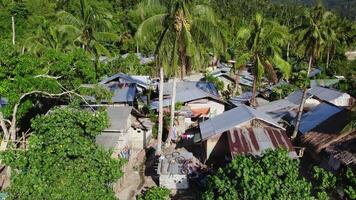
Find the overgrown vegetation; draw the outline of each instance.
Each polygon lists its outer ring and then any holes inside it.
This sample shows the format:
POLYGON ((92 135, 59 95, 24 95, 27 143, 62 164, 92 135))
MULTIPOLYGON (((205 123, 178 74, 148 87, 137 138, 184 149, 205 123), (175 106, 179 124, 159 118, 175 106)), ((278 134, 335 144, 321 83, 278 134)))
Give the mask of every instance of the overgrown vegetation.
POLYGON ((162 187, 151 187, 147 191, 146 190, 144 195, 140 195, 138 198, 138 200, 167 200, 169 199, 170 191, 169 189, 162 187))
POLYGON ((38 117, 32 121, 32 127, 33 131, 29 141, 28 151, 7 151, 1 156, 2 161, 12 167, 11 186, 7 190, 8 195, 7 199, 115 199, 111 186, 122 174, 120 168, 125 161, 111 158, 109 153, 102 149, 97 147, 94 142, 95 138, 108 124, 107 115, 103 112, 92 113, 87 111, 80 111, 73 108, 65 108, 63 109, 56 109, 47 115, 38 117))

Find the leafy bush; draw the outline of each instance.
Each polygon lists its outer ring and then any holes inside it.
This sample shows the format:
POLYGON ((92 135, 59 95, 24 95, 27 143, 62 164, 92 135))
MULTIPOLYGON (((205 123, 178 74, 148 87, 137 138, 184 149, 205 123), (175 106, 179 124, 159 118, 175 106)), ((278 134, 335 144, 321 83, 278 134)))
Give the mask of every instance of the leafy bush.
POLYGON ((138 198, 138 200, 167 200, 169 199, 170 191, 169 189, 162 187, 152 187, 148 189, 143 196, 141 194, 138 198))
POLYGON ((122 174, 120 169, 125 160, 112 159, 111 154, 103 149, 98 147, 94 142, 95 138, 108 124, 107 116, 104 112, 92 113, 78 110, 71 108, 57 109, 53 111, 48 115, 39 117, 33 120, 32 124, 33 132, 29 141, 28 151, 8 151, 1 155, 1 160, 12 168, 11 185, 6 191, 8 195, 7 199, 100 199, 115 199, 114 193, 110 185, 118 179, 122 174))
POLYGON ((205 75, 205 79, 208 83, 209 82, 213 83, 216 87, 218 91, 223 91, 224 89, 224 82, 219 80, 218 78, 213 76, 209 74, 207 74, 205 75))
POLYGON ((264 153, 259 159, 251 156, 237 156, 230 164, 223 168, 220 168, 215 175, 209 177, 207 189, 202 196, 203 199, 254 199, 312 199, 311 190, 311 184, 299 176, 299 162, 290 158, 286 150, 279 150, 275 151, 269 150, 264 153))
POLYGON ((295 91, 296 87, 292 85, 288 84, 284 84, 282 85, 281 85, 272 89, 272 91, 270 95, 270 100, 273 101, 285 98, 286 97, 291 93, 294 91, 295 91))

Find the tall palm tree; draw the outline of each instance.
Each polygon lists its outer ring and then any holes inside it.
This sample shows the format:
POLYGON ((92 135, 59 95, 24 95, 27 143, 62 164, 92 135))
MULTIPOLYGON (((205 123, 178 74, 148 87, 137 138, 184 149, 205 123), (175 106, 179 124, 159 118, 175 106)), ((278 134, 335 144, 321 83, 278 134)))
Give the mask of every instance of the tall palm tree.
MULTIPOLYGON (((154 53, 158 59, 157 63, 161 73, 165 67, 168 75, 173 75, 173 91, 175 90, 175 76, 179 64, 180 76, 182 80, 185 76, 188 64, 195 68, 200 68, 203 60, 202 52, 205 47, 209 47, 216 51, 221 50, 223 46, 222 36, 218 30, 217 21, 213 9, 206 5, 196 5, 190 0, 173 0, 165 1, 163 4, 158 1, 151 1, 151 6, 154 2, 159 6, 163 6, 166 8, 164 13, 153 15, 142 22, 137 31, 136 36, 138 43, 142 46, 150 42, 151 38, 158 37, 156 48, 154 53)), ((173 126, 175 105, 174 98, 176 92, 173 92, 171 109, 171 126, 173 126)), ((158 151, 160 151, 161 137, 163 129, 159 128, 158 139, 158 151)), ((160 85, 163 85, 162 72, 161 74, 160 85)), ((171 130, 167 140, 170 143, 171 130)), ((162 119, 162 111, 159 111, 160 115, 159 119, 162 119)), ((159 127, 163 125, 159 120, 159 127)), ((163 100, 160 97, 160 106, 163 100)))
POLYGON ((37 29, 35 34, 32 36, 28 37, 25 41, 23 45, 23 51, 27 51, 36 55, 40 55, 49 48, 59 51, 65 52, 69 50, 71 50, 75 47, 73 41, 75 38, 70 35, 66 32, 61 29, 62 26, 50 25, 50 24, 47 20, 43 20, 42 25, 37 29))
POLYGON ((95 71, 97 77, 97 70, 99 63, 99 56, 104 55, 110 57, 111 55, 109 51, 103 44, 104 43, 117 41, 120 37, 118 35, 110 31, 111 27, 110 14, 100 10, 100 9, 91 5, 85 0, 79 0, 79 14, 80 15, 76 16, 66 11, 59 11, 57 14, 58 19, 63 25, 60 26, 59 29, 72 35, 77 37, 75 38, 74 43, 93 55, 95 64, 95 71))
MULTIPOLYGON (((293 29, 291 33, 299 33, 299 46, 303 45, 305 54, 305 57, 309 57, 308 67, 307 72, 308 77, 312 66, 315 65, 315 61, 320 57, 322 46, 327 38, 326 27, 326 23, 332 15, 332 13, 328 12, 327 13, 319 2, 311 11, 306 11, 304 15, 301 20, 302 24, 293 29)), ((298 112, 297 117, 295 128, 292 135, 292 139, 296 137, 299 129, 301 118, 304 108, 308 88, 304 85, 303 97, 302 97, 298 112)))
POLYGON ((256 102, 255 98, 257 90, 259 86, 264 75, 271 81, 275 83, 278 81, 276 73, 274 68, 277 68, 281 73, 284 78, 288 79, 291 72, 291 68, 290 64, 283 59, 281 55, 281 47, 286 44, 288 37, 288 31, 286 27, 284 27, 273 21, 269 21, 263 18, 261 14, 256 14, 255 19, 252 24, 252 28, 242 28, 239 30, 238 37, 246 44, 248 51, 244 53, 238 58, 236 63, 238 66, 243 65, 249 62, 252 64, 252 71, 254 76, 253 89, 253 96, 251 100, 252 106, 256 106, 256 102))
POLYGON ((352 42, 355 37, 354 33, 353 32, 351 24, 347 20, 338 18, 334 15, 331 15, 329 19, 325 22, 325 33, 326 31, 325 38, 324 52, 326 55, 326 69, 328 69, 334 54, 335 54, 337 48, 340 47, 350 47, 352 42))

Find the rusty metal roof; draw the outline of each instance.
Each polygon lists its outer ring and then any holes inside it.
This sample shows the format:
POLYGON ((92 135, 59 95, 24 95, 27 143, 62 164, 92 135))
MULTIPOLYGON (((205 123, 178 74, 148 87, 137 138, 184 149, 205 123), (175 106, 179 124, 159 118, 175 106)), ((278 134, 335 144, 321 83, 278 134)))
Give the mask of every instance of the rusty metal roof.
POLYGON ((290 152, 290 156, 294 158, 298 156, 297 155, 293 148, 291 141, 283 130, 270 127, 266 127, 262 128, 258 127, 254 127, 250 128, 235 128, 230 130, 228 134, 228 140, 230 151, 233 156, 242 154, 249 154, 257 156, 260 156, 265 150, 269 149, 273 149, 282 148, 286 149, 290 152))

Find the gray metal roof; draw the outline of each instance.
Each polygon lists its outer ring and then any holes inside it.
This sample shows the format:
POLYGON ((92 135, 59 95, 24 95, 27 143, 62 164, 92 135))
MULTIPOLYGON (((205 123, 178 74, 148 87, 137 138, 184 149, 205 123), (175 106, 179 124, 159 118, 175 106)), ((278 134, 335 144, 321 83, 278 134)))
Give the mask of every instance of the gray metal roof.
MULTIPOLYGON (((215 87, 212 83, 203 82, 187 81, 181 81, 176 83, 176 102, 180 102, 184 103, 192 101, 199 99, 208 98, 214 99, 218 101, 223 102, 223 100, 221 100, 215 87)), ((172 89, 173 85, 172 82, 169 82, 164 84, 164 90, 163 88, 164 95, 170 96, 168 98, 164 99, 163 104, 164 107, 171 105, 171 101, 172 89)), ((158 109, 159 105, 159 101, 157 99, 156 101, 152 101, 151 106, 152 109, 158 109)))
POLYGON ((260 111, 265 113, 269 115, 274 119, 279 120, 283 117, 288 114, 290 110, 292 110, 299 107, 295 104, 285 99, 282 99, 280 100, 273 101, 263 105, 256 108, 257 111, 260 111))
POLYGON ((202 140, 205 140, 210 137, 224 132, 233 128, 237 126, 241 126, 250 121, 256 119, 261 120, 274 126, 283 129, 276 121, 266 114, 262 112, 256 110, 250 107, 245 105, 241 105, 241 106, 225 112, 221 114, 199 124, 201 135, 202 140))
POLYGON ((317 68, 315 68, 311 70, 309 74, 309 77, 313 77, 319 74, 320 72, 321 74, 321 70, 317 68))
POLYGON ((307 92, 309 93, 324 101, 328 101, 329 102, 334 100, 338 98, 343 96, 344 93, 342 93, 338 91, 322 87, 317 86, 312 88, 307 92))
POLYGON ((145 76, 134 76, 126 74, 120 73, 118 73, 114 75, 104 79, 98 83, 101 84, 106 84, 112 81, 118 81, 121 83, 134 83, 141 87, 145 88, 147 89, 150 85, 150 81, 149 77, 145 76))
POLYGON ((322 103, 305 114, 303 114, 300 125, 299 130, 302 134, 304 134, 312 130, 319 125, 334 115, 342 111, 343 109, 339 107, 332 105, 328 103, 322 103))
MULTIPOLYGON (((136 84, 130 83, 132 84, 121 84, 114 83, 106 85, 105 85, 113 94, 111 99, 111 103, 129 103, 134 101, 136 96, 137 89, 136 88, 136 84)), ((108 101, 106 100, 101 101, 104 103, 108 103, 108 101)))
MULTIPOLYGON (((241 104, 245 104, 246 102, 250 102, 251 99, 253 95, 253 92, 246 92, 242 93, 242 94, 238 96, 232 97, 231 98, 229 101, 236 106, 240 106, 241 104)), ((258 91, 256 94, 257 97, 258 93, 258 91)))
MULTIPOLYGON (((298 90, 290 94, 286 97, 287 100, 297 105, 299 105, 301 102, 303 95, 303 90, 298 90)), ((307 93, 307 99, 311 97, 313 96, 309 93, 307 93)))
POLYGON ((98 145, 102 146, 105 150, 111 149, 116 147, 116 145, 120 139, 121 137, 118 133, 112 132, 104 132, 97 136, 96 135, 95 143, 98 145))
POLYGON ((0 108, 5 106, 9 103, 8 102, 7 98, 1 97, 0 98, 0 108))
POLYGON ((110 126, 104 131, 116 131, 118 132, 127 130, 129 128, 127 122, 127 121, 130 116, 132 109, 132 107, 128 106, 117 106, 119 107, 109 106, 111 107, 107 107, 107 111, 109 118, 110 126))

